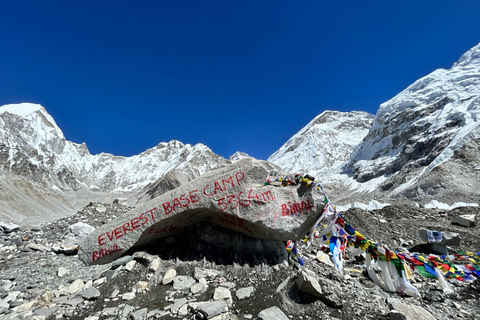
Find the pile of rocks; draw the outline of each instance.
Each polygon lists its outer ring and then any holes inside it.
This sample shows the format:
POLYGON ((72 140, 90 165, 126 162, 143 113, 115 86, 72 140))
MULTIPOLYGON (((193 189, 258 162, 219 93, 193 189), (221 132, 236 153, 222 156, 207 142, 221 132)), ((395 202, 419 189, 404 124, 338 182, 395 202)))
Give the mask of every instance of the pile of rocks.
MULTIPOLYGON (((83 234, 77 230, 88 230, 88 225, 96 227, 129 209, 119 204, 104 204, 92 203, 74 216, 39 228, 27 229, 21 227, 0 234, 0 318, 5 319, 87 319, 91 320, 110 319, 265 319, 453 319, 474 319, 479 312, 480 280, 472 283, 456 283, 454 295, 445 294, 437 280, 414 275, 413 285, 417 287, 422 295, 420 299, 382 291, 366 276, 364 264, 359 257, 346 257, 344 275, 339 274, 331 264, 331 257, 322 253, 316 244, 300 243, 299 250, 305 262, 304 267, 291 260, 287 263, 271 264, 258 258, 250 263, 231 262, 219 265, 211 253, 189 260, 185 257, 138 251, 104 265, 85 266, 76 255, 54 250, 56 244, 60 246, 74 245, 83 234)), ((419 216, 424 216, 422 228, 459 233, 463 243, 467 238, 472 246, 468 250, 478 250, 479 239, 468 239, 479 231, 471 227, 462 227, 450 223, 461 211, 447 212, 416 209, 414 214, 407 208, 393 207, 372 212, 352 210, 344 214, 359 231, 381 241, 386 239, 391 247, 402 247, 423 242, 418 233, 419 216), (362 219, 370 220, 370 225, 358 224, 362 219), (362 228, 373 228, 371 233, 362 228)), ((155 245, 171 250, 182 245, 185 235, 163 240, 155 245)))

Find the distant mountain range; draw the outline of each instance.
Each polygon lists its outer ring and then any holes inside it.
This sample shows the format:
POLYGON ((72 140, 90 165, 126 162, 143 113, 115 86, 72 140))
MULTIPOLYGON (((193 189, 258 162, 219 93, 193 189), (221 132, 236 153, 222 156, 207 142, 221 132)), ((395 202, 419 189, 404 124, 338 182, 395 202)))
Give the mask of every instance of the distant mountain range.
MULTIPOLYGON (((321 182, 334 202, 344 205, 358 201, 366 203, 374 199, 387 202, 415 202, 423 204, 433 199, 447 203, 462 202, 479 202, 480 168, 479 154, 480 132, 478 126, 480 103, 480 44, 467 52, 449 70, 439 69, 418 80, 392 99, 380 105, 376 116, 363 112, 349 112, 325 111, 314 119, 290 139, 268 159, 288 172, 313 175, 321 182)), ((132 205, 148 200, 199 176, 210 170, 249 156, 239 151, 227 159, 215 154, 206 145, 198 144, 193 146, 176 141, 164 142, 133 157, 122 157, 104 153, 91 156, 85 144, 77 144, 66 140, 60 128, 42 106, 28 103, 0 106, 0 220, 32 225, 70 215, 90 201, 110 201, 117 197, 126 197, 132 205)))

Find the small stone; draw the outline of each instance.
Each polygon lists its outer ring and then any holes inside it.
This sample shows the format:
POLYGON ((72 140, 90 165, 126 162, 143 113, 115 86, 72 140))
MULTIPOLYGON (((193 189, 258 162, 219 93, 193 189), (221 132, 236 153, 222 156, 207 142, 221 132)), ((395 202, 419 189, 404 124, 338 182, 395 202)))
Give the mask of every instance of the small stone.
POLYGON ((102 213, 106 212, 106 207, 100 204, 98 205, 97 205, 95 209, 99 212, 102 213))
POLYGON ((323 296, 323 291, 317 279, 310 275, 305 272, 301 272, 298 277, 296 281, 297 286, 299 290, 300 291, 308 294, 314 297, 321 299, 323 296))
POLYGON ((7 223, 3 221, 1 223, 0 221, 0 226, 3 230, 5 233, 9 233, 14 232, 18 230, 19 230, 20 226, 12 223, 7 223))
POLYGON ((117 295, 121 292, 117 289, 116 289, 111 293, 110 298, 114 298, 118 296, 117 295))
POLYGON ((93 282, 93 286, 97 287, 104 283, 106 280, 106 278, 104 277, 102 277, 98 279, 93 282))
POLYGON ((248 286, 250 287, 242 288, 238 289, 235 294, 236 294, 236 297, 240 300, 248 298, 253 294, 254 290, 255 290, 253 286, 248 286))
POLYGON ((261 320, 289 320, 289 319, 278 307, 274 306, 271 307, 263 310, 258 314, 258 319, 261 320))
POLYGON ((68 274, 68 269, 67 269, 64 267, 59 267, 57 273, 58 276, 61 277, 66 276, 64 275, 68 274))
POLYGON ((122 310, 122 315, 125 317, 129 316, 135 309, 135 307, 127 304, 126 306, 125 304, 123 311, 122 310))
POLYGON ((199 303, 196 307, 196 309, 206 316, 206 319, 210 319, 216 316, 225 311, 227 305, 225 301, 215 301, 211 302, 207 302, 199 303))
POLYGON ((235 288, 236 284, 232 282, 223 282, 225 283, 221 283, 220 286, 226 288, 230 290, 234 288, 235 288))
POLYGON ((125 198, 116 198, 113 202, 113 204, 118 204, 124 206, 128 206, 128 200, 125 198))
POLYGON ((195 279, 191 278, 193 277, 185 276, 175 276, 173 280, 173 289, 176 290, 182 290, 180 291, 190 290, 190 289, 195 283, 195 279))
POLYGON ((138 251, 133 254, 133 258, 137 261, 145 266, 149 266, 152 261, 153 261, 155 257, 143 251, 138 251))
POLYGON ((135 292, 130 292, 126 293, 122 295, 122 299, 127 301, 130 300, 134 299, 136 295, 135 296, 135 292))
POLYGON ((186 298, 183 298, 179 299, 175 299, 174 303, 171 305, 166 307, 174 314, 178 312, 178 308, 179 309, 188 302, 186 298))
POLYGON ((190 289, 190 290, 192 293, 193 294, 200 294, 206 292, 207 288, 208 287, 204 284, 199 282, 199 283, 194 284, 190 289))
POLYGON ((226 288, 221 287, 217 287, 214 292, 213 299, 216 301, 225 301, 229 307, 230 306, 233 304, 231 292, 226 288))
POLYGON ((134 290, 137 290, 137 292, 139 291, 143 292, 147 290, 148 286, 148 282, 144 281, 140 281, 136 283, 133 287, 134 290))
POLYGON ((0 300, 0 314, 2 314, 8 311, 10 307, 10 305, 6 302, 2 300, 0 300))
POLYGON ((159 258, 155 258, 150 264, 149 267, 149 271, 152 272, 156 272, 160 265, 160 260, 159 258))
POLYGON ((129 272, 131 272, 135 266, 136 265, 136 261, 134 260, 133 260, 129 262, 125 265, 125 269, 129 272))
POLYGON ((100 291, 96 288, 94 287, 90 287, 85 290, 82 291, 82 298, 86 300, 90 301, 98 299, 101 295, 100 291))
POLYGON ((205 278, 211 280, 215 279, 221 272, 213 269, 208 269, 196 267, 194 275, 195 279, 199 280, 201 278, 205 278))
POLYGON ((148 310, 147 308, 143 308, 131 313, 130 315, 130 319, 135 320, 142 320, 146 319, 148 310))
POLYGON ((75 294, 80 292, 84 286, 84 284, 83 280, 79 279, 77 279, 68 286, 67 290, 69 294, 75 294))
POLYGON ((26 246, 29 248, 35 251, 48 252, 50 252, 51 249, 44 246, 40 244, 34 243, 30 243, 26 246))
POLYGON ((318 261, 330 266, 333 266, 333 264, 330 260, 329 256, 320 250, 319 250, 316 255, 316 257, 318 261))
POLYGON ((133 260, 133 258, 131 255, 128 255, 121 257, 113 262, 111 266, 111 269, 115 269, 121 266, 125 266, 125 265, 133 260))
POLYGON ((471 227, 476 225, 476 215, 474 214, 468 214, 466 215, 461 215, 454 218, 453 222, 456 224, 461 225, 459 226, 471 227))
POLYGON ((174 279, 176 275, 177 274, 175 269, 169 269, 165 274, 162 280, 162 284, 166 285, 167 284, 171 283, 174 279))
POLYGON ((184 304, 183 306, 178 309, 178 316, 184 316, 188 315, 188 304, 184 304))

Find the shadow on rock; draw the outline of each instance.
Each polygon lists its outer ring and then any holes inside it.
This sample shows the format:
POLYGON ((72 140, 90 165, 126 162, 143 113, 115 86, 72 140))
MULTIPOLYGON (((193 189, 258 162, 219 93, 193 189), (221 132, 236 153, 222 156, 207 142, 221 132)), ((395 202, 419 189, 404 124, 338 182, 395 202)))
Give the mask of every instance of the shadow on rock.
MULTIPOLYGON (((176 259, 184 261, 198 261, 205 260, 220 265, 231 265, 235 263, 242 265, 247 264, 251 266, 262 265, 269 265, 286 264, 288 259, 285 245, 282 241, 258 239, 230 230, 221 227, 208 222, 202 222, 175 236, 155 241, 147 246, 135 249, 135 251, 143 250, 151 254, 157 255, 165 260, 176 259)), ((132 254, 134 251, 130 251, 125 254, 132 254)))

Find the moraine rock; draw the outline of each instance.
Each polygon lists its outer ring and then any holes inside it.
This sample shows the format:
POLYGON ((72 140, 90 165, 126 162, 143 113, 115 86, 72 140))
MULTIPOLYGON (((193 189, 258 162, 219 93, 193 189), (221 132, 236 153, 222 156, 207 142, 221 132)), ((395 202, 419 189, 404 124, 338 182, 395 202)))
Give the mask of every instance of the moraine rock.
POLYGON ((289 320, 289 319, 278 307, 274 306, 271 307, 266 309, 265 309, 258 314, 258 319, 261 320, 289 320))
POLYGON ((461 215, 454 218, 453 223, 455 223, 455 224, 467 227, 475 226, 476 224, 476 219, 477 219, 475 214, 470 214, 466 215, 461 215))
POLYGON ((175 269, 169 269, 165 274, 162 280, 162 284, 166 285, 172 282, 176 276, 176 274, 177 274, 175 269))
POLYGON ((271 170, 279 169, 267 162, 250 159, 243 159, 233 164, 211 172, 193 181, 148 202, 94 231, 80 243, 79 259, 88 264, 103 264, 114 260, 129 250, 133 250, 152 243, 160 238, 165 238, 177 234, 202 221, 209 221, 221 226, 247 235, 254 238, 282 241, 300 239, 308 232, 321 214, 324 207, 324 196, 319 192, 312 192, 315 188, 308 188, 303 184, 286 188, 262 185, 271 170), (290 215, 291 211, 295 211, 295 215, 290 215))
POLYGON ((2 230, 6 233, 10 233, 19 230, 20 226, 12 223, 7 223, 3 221, 1 222, 0 223, 0 230, 2 230))
POLYGON ((250 297, 255 290, 253 286, 248 286, 250 287, 241 288, 237 290, 235 294, 238 299, 240 300, 245 299, 250 297))
POLYGON ((191 278, 193 277, 185 276, 180 276, 182 275, 178 276, 175 276, 173 280, 173 289, 176 290, 184 291, 189 290, 195 283, 195 279, 191 278))

